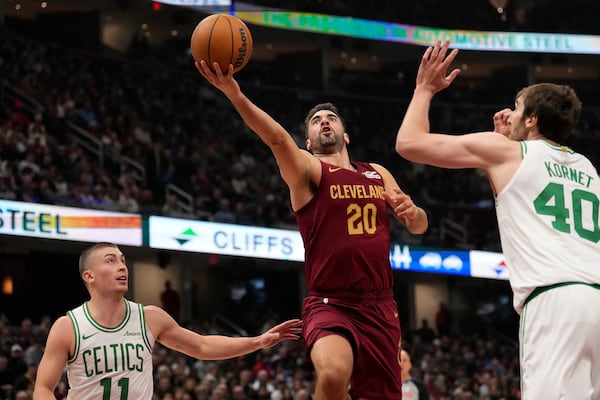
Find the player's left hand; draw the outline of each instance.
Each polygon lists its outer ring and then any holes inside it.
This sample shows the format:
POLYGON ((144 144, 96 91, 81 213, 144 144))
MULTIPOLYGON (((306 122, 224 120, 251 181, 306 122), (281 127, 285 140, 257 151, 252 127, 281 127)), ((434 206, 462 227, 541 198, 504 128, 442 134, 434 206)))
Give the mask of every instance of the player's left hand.
POLYGON ((299 319, 291 319, 273 327, 266 332, 259 336, 259 340, 261 348, 266 348, 271 347, 283 340, 298 340, 302 331, 302 325, 303 321, 299 319))
POLYGON ((442 45, 442 41, 437 41, 436 46, 427 48, 421 60, 416 79, 416 90, 426 90, 434 94, 446 88, 450 85, 460 72, 460 69, 453 69, 448 75, 447 71, 450 65, 454 60, 458 53, 458 49, 454 49, 448 54, 449 41, 447 39, 442 45))
POLYGON ((392 193, 386 192, 383 193, 385 199, 392 209, 396 217, 402 221, 406 223, 407 220, 412 220, 418 216, 418 207, 414 203, 409 195, 405 194, 402 190, 398 188, 394 188, 392 193))

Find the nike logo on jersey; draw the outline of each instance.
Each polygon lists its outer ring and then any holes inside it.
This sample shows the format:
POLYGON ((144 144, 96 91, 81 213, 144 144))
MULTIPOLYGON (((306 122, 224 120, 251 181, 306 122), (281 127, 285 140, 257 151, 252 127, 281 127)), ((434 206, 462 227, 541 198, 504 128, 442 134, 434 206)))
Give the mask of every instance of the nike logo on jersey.
POLYGON ((331 173, 337 172, 338 171, 342 169, 341 167, 336 167, 338 168, 333 167, 329 167, 328 171, 331 173))
POLYGON ((88 335, 84 334, 82 335, 82 339, 85 340, 90 338, 94 336, 100 332, 95 332, 93 333, 88 335))

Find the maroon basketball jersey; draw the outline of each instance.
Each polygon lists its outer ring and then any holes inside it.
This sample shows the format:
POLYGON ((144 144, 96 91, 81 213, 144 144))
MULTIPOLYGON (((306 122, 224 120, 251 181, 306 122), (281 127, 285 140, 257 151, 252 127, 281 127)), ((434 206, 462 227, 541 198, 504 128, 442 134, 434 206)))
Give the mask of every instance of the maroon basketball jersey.
POLYGON ((296 212, 296 218, 305 248, 305 276, 308 289, 319 293, 340 292, 356 295, 366 292, 379 291, 392 288, 393 283, 392 272, 389 257, 390 252, 389 221, 386 202, 383 196, 384 188, 383 178, 369 163, 353 162, 356 172, 322 162, 322 178, 315 195, 308 204, 296 212))

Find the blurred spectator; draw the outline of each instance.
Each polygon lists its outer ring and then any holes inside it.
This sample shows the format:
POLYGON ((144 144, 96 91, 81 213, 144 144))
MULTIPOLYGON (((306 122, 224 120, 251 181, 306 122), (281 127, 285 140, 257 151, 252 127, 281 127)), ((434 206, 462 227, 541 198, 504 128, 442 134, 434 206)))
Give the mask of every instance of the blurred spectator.
POLYGON ((256 392, 252 385, 253 381, 253 375, 251 370, 247 369, 242 369, 239 373, 239 384, 242 388, 244 392, 245 397, 249 399, 254 399, 256 396, 256 392))
POLYGON ((231 399, 234 400, 250 400, 246 395, 244 389, 241 385, 237 384, 232 387, 231 394, 231 399))
POLYGON ((1 199, 12 200, 16 200, 17 198, 17 194, 16 194, 12 184, 12 179, 9 177, 4 177, 0 176, 0 197, 1 199))
POLYGON ((132 192, 136 192, 138 189, 138 183, 136 177, 135 170, 126 167, 119 177, 117 182, 122 189, 126 189, 132 192))
POLYGON ((445 302, 440 302, 438 311, 436 313, 435 318, 435 322, 438 334, 439 337, 446 336, 450 335, 452 326, 453 318, 452 313, 447 306, 445 302))
POLYGON ((9 110, 9 114, 5 125, 5 129, 10 130, 15 133, 25 134, 25 133, 30 121, 30 119, 27 113, 23 107, 23 100, 20 98, 16 98, 13 102, 13 107, 9 110))
POLYGON ((428 344, 432 342, 436 336, 434 331, 430 326, 428 320, 424 318, 425 319, 422 319, 421 325, 416 332, 423 342, 428 344))
POLYGON ((36 333, 33 338, 29 345, 25 350, 23 359, 27 365, 39 365, 44 351, 44 347, 47 334, 36 333))
POLYGON ((112 210, 117 208, 113 200, 107 194, 107 188, 101 184, 97 184, 93 189, 92 193, 93 201, 92 205, 89 206, 92 208, 107 210, 112 210))
POLYGON ((43 122, 43 118, 41 113, 36 113, 33 120, 29 124, 27 130, 28 135, 27 142, 30 147, 37 146, 44 148, 48 147, 48 138, 47 134, 46 127, 43 122))
POLYGON ((20 390, 15 393, 14 400, 32 400, 32 393, 26 390, 20 390))
POLYGON ((173 394, 172 377, 172 373, 170 367, 166 365, 161 365, 156 369, 155 376, 155 392, 160 398, 168 393, 173 394))
POLYGON ((131 189, 125 186, 118 195, 117 204, 117 210, 122 212, 131 213, 139 213, 139 205, 131 189))
POLYGON ((0 352, 0 398, 3 400, 8 398, 12 390, 13 384, 16 377, 13 370, 9 368, 8 357, 4 354, 0 352))
POLYGON ((68 197, 69 193, 69 184, 65 180, 64 174, 58 170, 53 177, 52 186, 54 187, 56 200, 59 202, 68 197))
POLYGON ((13 385, 11 398, 15 399, 18 392, 23 391, 31 397, 33 396, 33 391, 37 372, 38 364, 36 363, 29 363, 27 367, 26 371, 16 377, 13 385))
POLYGON ((213 214, 212 220, 215 222, 229 223, 231 224, 236 223, 236 217, 231 210, 231 205, 229 199, 222 198, 219 202, 219 208, 213 214))
POLYGON ((250 226, 257 224, 256 223, 255 219, 248 207, 247 209, 245 200, 239 200, 235 202, 233 211, 234 219, 234 223, 241 225, 245 225, 250 226))
POLYGON ((221 382, 223 383, 218 383, 213 390, 212 394, 210 398, 212 400, 227 400, 229 399, 228 392, 228 388, 226 384, 227 383, 221 382))
POLYGON ((149 47, 146 36, 144 31, 138 30, 132 36, 129 46, 129 51, 130 55, 137 58, 138 57, 147 55, 149 51, 149 47))
POLYGON ((195 219, 201 220, 204 221, 208 221, 212 220, 212 213, 208 210, 206 206, 206 202, 205 198, 199 197, 198 196, 195 200, 194 205, 194 215, 195 219))
POLYGON ((179 321, 180 315, 180 298, 179 294, 176 290, 172 288, 170 280, 166 280, 164 284, 164 288, 160 295, 160 298, 163 309, 172 316, 175 320, 179 321))
POLYGON ((10 351, 10 355, 8 363, 9 365, 9 369, 17 376, 25 373, 27 369, 27 365, 24 360, 24 354, 23 349, 21 345, 16 343, 11 346, 10 351))
POLYGON ((165 204, 161 207, 161 214, 165 216, 173 217, 178 218, 192 218, 193 216, 192 214, 185 212, 179 204, 179 200, 175 194, 167 195, 165 204))
POLYGON ((79 107, 79 117, 82 122, 84 127, 89 129, 90 128, 96 129, 98 125, 97 117, 90 99, 85 99, 79 107))
POLYGON ((30 151, 26 154, 25 158, 20 161, 18 165, 18 171, 20 179, 23 180, 28 175, 32 179, 38 175, 40 171, 40 167, 37 163, 35 153, 30 151))
POLYGON ((275 388, 274 384, 270 380, 270 374, 268 369, 264 368, 259 368, 256 373, 256 377, 254 381, 251 385, 252 389, 261 396, 269 395, 275 388))
POLYGON ((296 392, 294 399, 295 400, 309 400, 311 399, 311 395, 309 391, 306 389, 301 389, 296 392))

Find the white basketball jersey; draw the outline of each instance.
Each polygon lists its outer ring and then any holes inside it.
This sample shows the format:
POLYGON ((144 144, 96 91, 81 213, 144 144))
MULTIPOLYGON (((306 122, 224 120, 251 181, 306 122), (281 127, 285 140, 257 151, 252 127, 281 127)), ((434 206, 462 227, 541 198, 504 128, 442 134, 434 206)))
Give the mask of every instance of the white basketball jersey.
POLYGON ((146 328, 144 314, 142 305, 126 300, 126 314, 121 324, 113 328, 107 328, 94 321, 88 309, 87 302, 67 313, 74 326, 76 342, 74 356, 68 360, 67 371, 70 388, 67 399, 86 400, 151 400, 153 395, 153 375, 152 352, 155 340, 146 328))
POLYGON ((503 253, 508 267, 510 283, 514 293, 513 305, 520 315, 526 299, 535 288, 566 282, 579 282, 600 284, 600 228, 599 223, 600 185, 597 171, 588 159, 566 147, 553 146, 544 141, 521 141, 523 160, 515 174, 496 199, 496 210, 503 253))

